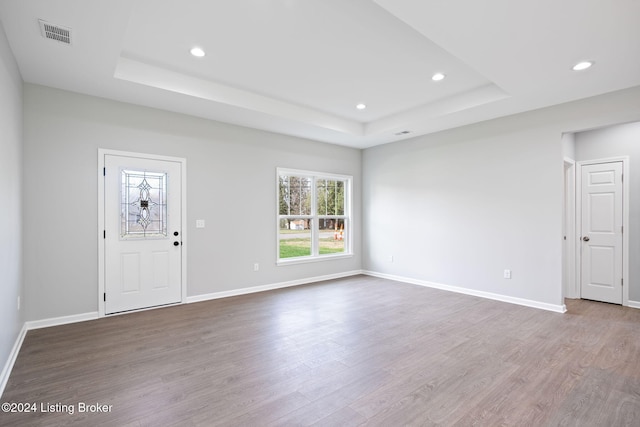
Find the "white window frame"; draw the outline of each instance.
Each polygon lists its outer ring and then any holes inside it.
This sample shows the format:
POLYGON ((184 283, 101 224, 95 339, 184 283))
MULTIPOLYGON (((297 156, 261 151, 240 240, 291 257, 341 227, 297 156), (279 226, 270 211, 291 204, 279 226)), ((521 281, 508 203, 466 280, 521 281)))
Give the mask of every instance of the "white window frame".
POLYGON ((353 257, 352 247, 353 235, 352 204, 352 193, 353 177, 349 175, 285 168, 277 168, 276 173, 276 255, 277 265, 287 265, 332 260, 340 258, 353 257), (311 204, 311 215, 280 215, 279 178, 283 175, 290 175, 311 178, 312 197, 311 204), (287 217, 305 219, 311 219, 313 226, 311 232, 311 255, 287 258, 280 259, 280 220, 287 217), (344 215, 317 215, 317 188, 316 184, 319 179, 338 180, 345 181, 345 198, 344 215), (345 248, 344 252, 331 254, 319 254, 319 220, 325 218, 335 218, 344 219, 345 229, 343 236, 345 244, 345 248))

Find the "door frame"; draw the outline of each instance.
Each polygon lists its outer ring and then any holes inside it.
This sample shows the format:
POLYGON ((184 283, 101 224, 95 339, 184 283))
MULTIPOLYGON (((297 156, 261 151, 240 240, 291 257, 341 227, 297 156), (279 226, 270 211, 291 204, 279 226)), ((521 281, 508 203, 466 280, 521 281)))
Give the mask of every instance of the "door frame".
POLYGON ((570 158, 564 157, 564 194, 563 217, 563 297, 573 299, 580 298, 579 280, 577 280, 579 272, 576 268, 576 254, 580 247, 575 243, 576 229, 576 162, 570 158))
MULTIPOLYGON (((105 264, 106 244, 104 236, 105 224, 105 182, 104 180, 105 156, 109 155, 156 160, 177 162, 181 164, 181 239, 183 243, 181 247, 181 304, 186 303, 187 299, 187 205, 187 188, 186 179, 187 175, 186 168, 187 166, 185 158, 158 155, 154 154, 130 152, 117 150, 98 148, 98 166, 97 170, 98 182, 98 227, 97 231, 98 243, 98 291, 97 295, 98 307, 98 317, 105 317, 105 304, 103 297, 105 290, 105 264)), ((132 311, 137 311, 146 310, 146 308, 132 311)))
POLYGON ((622 273, 623 284, 622 289, 622 306, 629 306, 629 229, 629 207, 630 185, 626 184, 630 182, 629 156, 614 157, 582 161, 577 162, 578 169, 576 171, 576 210, 575 233, 577 249, 576 252, 576 263, 575 265, 577 278, 576 283, 578 295, 581 299, 581 287, 582 279, 581 275, 582 255, 582 245, 580 245, 581 234, 582 200, 582 166, 618 162, 622 162, 623 170, 622 186, 623 202, 623 213, 622 260, 623 260, 622 273))

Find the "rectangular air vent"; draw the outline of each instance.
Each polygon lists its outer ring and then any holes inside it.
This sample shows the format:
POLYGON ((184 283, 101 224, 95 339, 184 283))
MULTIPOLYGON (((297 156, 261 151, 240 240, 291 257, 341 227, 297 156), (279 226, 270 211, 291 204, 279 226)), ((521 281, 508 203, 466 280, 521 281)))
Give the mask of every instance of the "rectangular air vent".
POLYGON ((40 27, 42 36, 48 39, 54 40, 66 44, 71 44, 71 29, 69 28, 54 24, 41 20, 39 20, 40 27))

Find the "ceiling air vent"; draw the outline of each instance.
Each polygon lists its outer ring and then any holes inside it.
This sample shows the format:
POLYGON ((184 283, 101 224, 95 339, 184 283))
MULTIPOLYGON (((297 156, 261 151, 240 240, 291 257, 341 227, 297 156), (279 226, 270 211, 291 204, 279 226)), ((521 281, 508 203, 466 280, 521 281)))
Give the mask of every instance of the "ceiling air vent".
POLYGON ((39 20, 40 27, 42 36, 48 39, 54 40, 62 43, 70 45, 71 43, 71 29, 69 28, 54 24, 41 20, 39 20))

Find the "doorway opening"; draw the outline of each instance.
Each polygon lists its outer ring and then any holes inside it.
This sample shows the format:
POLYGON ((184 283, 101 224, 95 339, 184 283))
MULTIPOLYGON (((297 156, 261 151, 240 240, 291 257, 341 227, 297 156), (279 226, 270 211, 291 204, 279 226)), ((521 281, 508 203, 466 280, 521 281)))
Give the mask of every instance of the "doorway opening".
POLYGON ((624 182, 628 180, 629 156, 615 157, 574 162, 570 159, 565 159, 564 170, 563 247, 563 295, 567 298, 580 298, 625 305, 629 305, 629 291, 628 287, 629 267, 629 186, 624 182))

